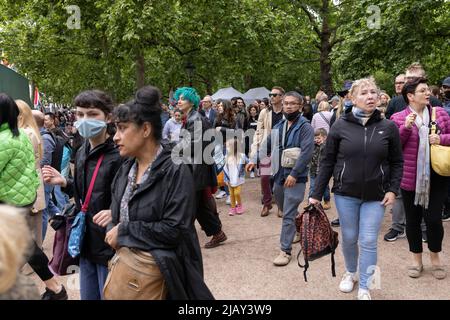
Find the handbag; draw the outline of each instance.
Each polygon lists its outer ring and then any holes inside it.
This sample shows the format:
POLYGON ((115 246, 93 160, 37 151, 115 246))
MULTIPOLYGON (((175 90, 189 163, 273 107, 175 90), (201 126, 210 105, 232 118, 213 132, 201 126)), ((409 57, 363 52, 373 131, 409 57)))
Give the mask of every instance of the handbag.
MULTIPOLYGON (((431 145, 430 149, 431 159, 431 164, 434 171, 438 174, 442 176, 450 176, 450 146, 435 145, 431 145)), ((432 109, 431 134, 436 134, 437 130, 436 124, 436 109, 434 106, 432 109)))
POLYGON ((301 149, 297 147, 293 148, 291 148, 283 150, 281 160, 281 166, 284 168, 294 168, 296 162, 300 155, 301 151, 301 149))
POLYGON ((125 247, 121 247, 117 251, 115 255, 109 262, 109 271, 103 291, 104 300, 162 300, 166 298, 167 294, 167 287, 162 273, 154 258, 150 253, 137 249, 125 247))
POLYGON ((223 153, 223 148, 221 145, 217 144, 216 144, 214 148, 214 155, 213 155, 215 166, 216 172, 217 174, 221 173, 225 164, 225 157, 223 153))
POLYGON ((217 175, 217 182, 219 187, 223 187, 225 186, 224 177, 224 173, 223 171, 221 172, 217 175))
POLYGON ((85 215, 88 209, 88 207, 91 197, 96 178, 101 164, 105 155, 103 153, 98 160, 95 170, 91 179, 90 183, 85 200, 82 206, 81 210, 76 216, 74 220, 70 231, 70 235, 68 245, 68 251, 71 257, 75 258, 79 256, 82 248, 83 242, 86 226, 86 219, 85 215))
POLYGON ((283 149, 281 157, 281 166, 284 168, 294 168, 297 160, 299 157, 301 153, 301 149, 297 147, 292 148, 284 149, 285 143, 285 137, 287 129, 287 122, 286 122, 283 128, 282 139, 282 143, 283 149))
POLYGON ((70 270, 75 266, 79 266, 79 258, 74 258, 69 255, 68 250, 68 242, 71 228, 76 215, 75 208, 76 208, 74 203, 67 203, 63 209, 62 213, 59 215, 55 215, 50 221, 51 227, 56 230, 53 245, 53 255, 48 265, 49 268, 53 274, 61 276, 71 274, 76 269, 70 270))

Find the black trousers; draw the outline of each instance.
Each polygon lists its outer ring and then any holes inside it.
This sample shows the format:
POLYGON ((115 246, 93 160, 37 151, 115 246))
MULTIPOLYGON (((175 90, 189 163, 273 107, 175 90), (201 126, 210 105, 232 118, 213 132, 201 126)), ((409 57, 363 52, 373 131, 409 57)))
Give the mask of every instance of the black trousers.
POLYGON ((444 231, 442 221, 442 208, 448 192, 448 179, 437 174, 431 169, 430 191, 429 204, 427 211, 423 207, 414 205, 415 192, 411 191, 401 190, 406 214, 406 233, 409 245, 410 251, 414 253, 423 253, 421 223, 423 217, 425 222, 428 241, 428 247, 430 251, 436 253, 442 251, 442 243, 444 235, 444 231))
POLYGON ((448 189, 447 196, 446 200, 444 204, 444 208, 448 211, 450 211, 450 177, 447 177, 448 189))
MULTIPOLYGON (((37 245, 35 241, 33 240, 30 246, 30 251, 29 256, 27 261, 33 270, 39 277, 42 281, 46 281, 51 279, 54 275, 50 270, 48 266, 49 260, 41 248, 37 245)), ((20 209, 25 209, 25 214, 30 214, 31 206, 25 206, 23 207, 17 207, 20 209)), ((0 201, 0 204, 4 203, 0 201)), ((28 224, 30 222, 27 220, 28 224)))
POLYGON ((36 273, 42 281, 45 281, 50 280, 54 276, 48 267, 49 261, 48 257, 45 254, 42 249, 37 246, 36 242, 33 241, 31 248, 31 255, 28 260, 28 262, 31 267, 36 273))
POLYGON ((196 192, 196 217, 195 217, 208 237, 216 234, 220 232, 222 228, 222 225, 218 215, 215 199, 209 190, 200 190, 196 192))

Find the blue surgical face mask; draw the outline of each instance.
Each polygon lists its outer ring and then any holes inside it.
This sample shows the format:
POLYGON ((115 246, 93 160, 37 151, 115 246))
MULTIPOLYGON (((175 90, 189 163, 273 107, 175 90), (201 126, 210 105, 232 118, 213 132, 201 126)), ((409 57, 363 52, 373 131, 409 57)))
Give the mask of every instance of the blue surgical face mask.
POLYGON ((83 119, 76 121, 74 124, 81 136, 87 139, 94 137, 100 134, 105 127, 106 129, 107 125, 105 121, 103 121, 95 119, 83 119))

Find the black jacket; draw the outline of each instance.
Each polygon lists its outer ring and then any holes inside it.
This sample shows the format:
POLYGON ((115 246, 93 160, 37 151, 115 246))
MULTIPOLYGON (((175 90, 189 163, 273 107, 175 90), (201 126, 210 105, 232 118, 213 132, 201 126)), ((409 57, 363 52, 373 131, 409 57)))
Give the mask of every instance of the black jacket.
MULTIPOLYGON (((199 243, 194 225, 194 209, 195 191, 192 187, 194 182, 189 168, 186 164, 176 165, 171 158, 171 147, 163 144, 163 151, 154 162, 149 177, 144 183, 140 184, 135 194, 128 203, 129 211, 129 222, 120 223, 118 231, 118 246, 138 249, 151 253, 158 265, 165 279, 168 290, 169 299, 214 299, 203 279, 203 269, 202 258, 199 243)), ((120 215, 120 204, 128 182, 128 175, 135 159, 129 159, 121 167, 113 183, 112 216, 113 220, 108 229, 119 223, 120 215)))
POLYGON ((110 209, 111 201, 111 186, 115 175, 122 164, 122 159, 111 137, 105 143, 98 146, 90 151, 90 144, 87 139, 77 152, 75 158, 75 168, 73 180, 68 179, 68 184, 64 191, 74 196, 77 211, 80 211, 99 157, 101 154, 105 154, 105 156, 99 170, 86 216, 86 231, 81 252, 81 256, 94 263, 107 266, 108 262, 112 257, 114 253, 113 249, 104 241, 106 232, 106 229, 99 226, 92 221, 93 216, 102 210, 110 209))
POLYGON ((398 129, 392 121, 381 118, 381 113, 377 109, 364 127, 351 112, 346 113, 337 120, 331 128, 327 138, 325 149, 325 155, 320 164, 318 176, 315 183, 315 191, 312 196, 315 199, 322 199, 325 188, 333 174, 334 179, 333 192, 338 195, 353 197, 366 201, 382 201, 386 192, 393 192, 398 195, 402 174, 403 162, 402 149, 398 129))
POLYGON ((248 127, 247 115, 246 115, 245 111, 239 111, 236 115, 236 129, 241 129, 245 131, 248 127))
MULTIPOLYGON (((206 189, 208 187, 217 187, 217 178, 214 163, 208 164, 203 157, 203 151, 207 148, 211 141, 203 141, 203 135, 206 130, 212 128, 207 118, 196 111, 193 108, 188 115, 185 125, 181 128, 187 130, 190 134, 190 142, 183 139, 179 142, 182 144, 191 144, 191 154, 189 157, 192 162, 193 160, 193 171, 195 187, 197 191, 206 189), (195 123, 202 124, 197 126, 194 126, 195 123), (193 131, 197 129, 197 133, 193 131), (198 152, 195 152, 196 147, 198 152)), ((214 141, 213 137, 212 141, 214 141)))
MULTIPOLYGON (((395 97, 391 99, 387 107, 385 115, 388 120, 391 116, 396 113, 402 111, 406 108, 408 104, 405 101, 402 95, 395 97)), ((430 104, 435 107, 436 106, 441 106, 442 108, 442 102, 438 99, 432 96, 430 98, 430 104)))

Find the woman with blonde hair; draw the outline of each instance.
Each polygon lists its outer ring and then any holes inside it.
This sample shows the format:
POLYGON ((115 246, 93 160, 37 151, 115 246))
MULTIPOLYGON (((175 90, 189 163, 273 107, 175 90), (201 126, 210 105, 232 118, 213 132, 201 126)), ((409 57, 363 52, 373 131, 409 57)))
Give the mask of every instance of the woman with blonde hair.
POLYGON ((387 105, 388 106, 391 99, 389 95, 384 91, 381 91, 380 94, 380 104, 377 108, 382 114, 383 118, 385 115, 385 113, 387 109, 387 105))
POLYGON ((43 144, 39 129, 28 104, 22 100, 16 100, 16 103, 19 109, 18 126, 23 129, 31 141, 34 151, 35 165, 39 180, 39 187, 37 191, 36 201, 35 201, 31 210, 32 215, 29 218, 29 225, 34 235, 34 239, 40 248, 42 245, 42 210, 46 208, 44 188, 40 164, 43 154, 43 144))
POLYGON ((18 272, 25 261, 26 252, 30 243, 29 231, 25 220, 19 210, 11 206, 4 205, 0 205, 0 300, 39 300, 39 295, 38 290, 31 279, 18 272))
MULTIPOLYGON (((39 184, 38 174, 36 170, 35 161, 34 150, 29 138, 22 128, 19 128, 18 121, 20 111, 15 101, 9 96, 0 92, 0 203, 8 204, 29 211, 34 205, 39 184)), ((46 291, 41 298, 45 300, 66 300, 68 297, 64 287, 58 281, 51 272, 48 267, 49 261, 45 254, 35 241, 32 241, 28 262, 31 267, 45 284, 46 291), (55 294, 49 297, 49 292, 53 292, 55 294)), ((31 231, 27 230, 27 234, 31 231)))
POLYGON ((326 101, 322 101, 321 103, 320 101, 318 108, 318 112, 314 115, 312 119, 311 126, 313 127, 314 131, 321 128, 325 129, 328 134, 331 124, 331 118, 333 114, 330 110, 330 104, 326 101))
POLYGON ((347 293, 351 292, 354 288, 355 283, 359 281, 358 300, 370 300, 371 280, 377 264, 377 242, 386 206, 393 204, 399 191, 403 165, 402 148, 398 129, 393 122, 381 118, 380 110, 375 109, 379 101, 379 91, 375 82, 372 78, 356 80, 350 90, 350 97, 352 101, 352 107, 337 120, 330 130, 325 148, 325 156, 321 161, 314 187, 314 191, 309 200, 311 204, 319 204, 331 177, 334 177, 333 189, 336 207, 339 216, 342 236, 342 246, 346 271, 339 286, 340 291, 347 293))

